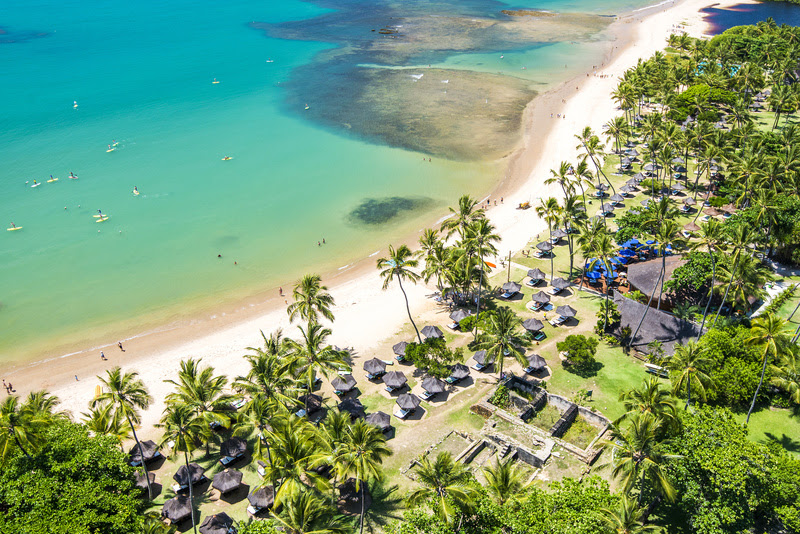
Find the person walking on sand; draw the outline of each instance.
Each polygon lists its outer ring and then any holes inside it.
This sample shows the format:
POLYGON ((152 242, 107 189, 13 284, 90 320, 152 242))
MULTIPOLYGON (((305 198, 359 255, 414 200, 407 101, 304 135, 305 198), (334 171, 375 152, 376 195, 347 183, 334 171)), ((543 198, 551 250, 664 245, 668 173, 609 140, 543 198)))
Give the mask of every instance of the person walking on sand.
POLYGON ((122 344, 120 340, 118 343, 118 345, 119 349, 123 352, 125 352, 125 349, 124 349, 122 344))
POLYGON ((101 360, 106 361, 107 359, 104 354, 102 350, 100 354, 101 360))
POLYGON ((279 296, 283 297, 284 295, 282 287, 279 287, 279 296))
POLYGON ((2 379, 2 383, 4 388, 5 388, 8 393, 9 389, 9 388, 4 379, 2 379))

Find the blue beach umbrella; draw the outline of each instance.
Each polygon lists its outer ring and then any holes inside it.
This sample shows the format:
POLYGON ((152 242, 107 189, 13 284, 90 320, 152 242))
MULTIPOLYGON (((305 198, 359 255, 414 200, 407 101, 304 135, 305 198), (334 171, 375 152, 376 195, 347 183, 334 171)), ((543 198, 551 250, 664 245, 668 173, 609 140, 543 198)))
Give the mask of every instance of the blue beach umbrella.
POLYGON ((586 277, 592 280, 596 280, 600 278, 602 276, 600 272, 594 271, 593 271, 586 274, 586 277))
POLYGON ((636 256, 636 252, 633 251, 629 249, 624 249, 620 251, 619 255, 622 257, 627 257, 627 258, 636 256))
POLYGON ((656 244, 658 243, 654 240, 649 240, 645 242, 647 243, 645 244, 650 245, 656 244))

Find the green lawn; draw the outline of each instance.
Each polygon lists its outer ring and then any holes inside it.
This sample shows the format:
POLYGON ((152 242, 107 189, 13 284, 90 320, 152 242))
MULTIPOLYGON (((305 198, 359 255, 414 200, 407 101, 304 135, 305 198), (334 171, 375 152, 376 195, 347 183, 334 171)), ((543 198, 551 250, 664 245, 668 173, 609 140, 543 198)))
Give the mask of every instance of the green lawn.
MULTIPOLYGON (((794 415, 791 409, 763 409, 752 414, 748 427, 750 439, 757 442, 764 443, 771 441, 777 441, 787 450, 800 459, 800 413, 794 415)), ((737 420, 744 423, 747 412, 735 415, 737 420)))

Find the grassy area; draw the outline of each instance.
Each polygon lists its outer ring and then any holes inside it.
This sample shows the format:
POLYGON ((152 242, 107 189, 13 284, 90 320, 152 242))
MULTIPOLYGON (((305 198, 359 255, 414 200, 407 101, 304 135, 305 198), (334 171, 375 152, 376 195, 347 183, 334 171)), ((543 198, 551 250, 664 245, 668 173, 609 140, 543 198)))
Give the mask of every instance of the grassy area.
POLYGON ((577 446, 584 449, 590 444, 599 431, 600 430, 587 422, 584 418, 579 415, 571 425, 563 437, 564 440, 577 446))
POLYGON ((561 418, 561 412, 553 406, 547 403, 537 414, 527 422, 547 432, 551 429, 556 422, 561 418))
MULTIPOLYGON (((800 458, 800 412, 784 409, 763 409, 752 414, 748 427, 748 436, 751 440, 761 443, 776 441, 796 457, 800 458)), ((736 414, 735 418, 743 424, 746 418, 746 413, 736 414)))

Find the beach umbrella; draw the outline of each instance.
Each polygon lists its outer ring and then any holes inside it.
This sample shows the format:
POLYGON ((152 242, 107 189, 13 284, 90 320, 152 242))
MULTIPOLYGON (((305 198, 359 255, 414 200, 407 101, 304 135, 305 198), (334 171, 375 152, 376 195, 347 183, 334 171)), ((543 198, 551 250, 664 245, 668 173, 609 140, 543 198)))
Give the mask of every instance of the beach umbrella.
POLYGON ((136 471, 135 476, 135 486, 141 490, 145 490, 149 487, 147 482, 148 478, 151 485, 155 482, 155 473, 151 472, 148 473, 148 477, 146 478, 143 471, 136 471))
POLYGON ((452 368, 450 377, 456 380, 460 380, 470 375, 469 369, 465 364, 456 363, 452 368))
POLYGON ((586 273, 586 277, 592 280, 597 280, 601 278, 602 276, 603 275, 599 272, 594 271, 586 273))
POLYGON ((234 490, 240 487, 243 475, 240 471, 233 469, 226 469, 215 474, 212 483, 212 487, 220 491, 220 493, 224 494, 234 490))
POLYGON ((436 326, 432 326, 428 325, 430 326, 426 326, 422 329, 422 333, 427 339, 436 338, 443 338, 444 336, 443 332, 436 326))
POLYGON ((348 374, 343 376, 340 376, 332 380, 331 384, 335 391, 338 391, 344 393, 351 391, 354 389, 357 383, 355 379, 352 374, 348 374))
POLYGON ((546 293, 544 291, 540 291, 533 295, 532 294, 531 300, 535 302, 545 304, 549 302, 550 302, 550 296, 546 293))
POLYGON ((527 272, 527 276, 531 278, 533 280, 545 280, 546 276, 544 272, 537 268, 533 269, 532 269, 527 272))
POLYGON ((657 164, 651 162, 644 165, 644 170, 648 171, 652 171, 657 170, 662 168, 661 165, 657 164))
POLYGON ((632 180, 633 180, 636 185, 642 181, 643 181, 648 178, 641 172, 637 172, 633 177, 632 180))
POLYGON ((691 197, 686 197, 683 201, 684 204, 688 206, 691 206, 696 204, 696 201, 691 197))
POLYGON ((437 378, 433 377, 428 377, 422 380, 422 389, 432 394, 441 393, 446 390, 446 386, 445 382, 437 378))
POLYGON ((618 253, 623 257, 634 257, 637 255, 636 252, 630 249, 623 249, 618 253))
POLYGON ((522 326, 528 331, 532 332, 536 332, 541 331, 544 327, 543 323, 537 319, 533 318, 530 318, 523 321, 522 326))
POLYGON ((360 400, 355 398, 347 398, 338 404, 338 408, 340 412, 346 412, 350 414, 352 418, 363 417, 365 412, 365 408, 360 400))
POLYGON ((685 160, 681 157, 680 156, 673 158, 671 161, 672 164, 681 164, 679 165, 685 164, 685 160))
POLYGON ((274 504, 274 487, 271 485, 259 488, 248 495, 248 500, 253 507, 258 509, 269 508, 274 504))
POLYGON ((547 252, 551 251, 554 247, 551 242, 545 241, 536 245, 536 248, 543 252, 547 252))
POLYGON ((551 281, 551 286, 557 289, 561 289, 561 290, 565 289, 569 287, 570 283, 562 278, 558 277, 560 278, 556 278, 551 281))
POLYGON ((620 188, 620 191, 625 193, 629 194, 635 191, 635 187, 634 187, 630 185, 625 185, 620 188))
POLYGON ((378 411, 368 414, 365 418, 365 422, 372 425, 376 427, 382 431, 388 430, 391 426, 391 419, 389 415, 382 411, 378 411))
POLYGON ((449 315, 450 319, 457 323, 458 323, 465 318, 471 315, 471 312, 461 309, 457 309, 449 315))
POLYGON ((602 211, 606 213, 610 213, 614 211, 615 207, 610 203, 606 203, 602 205, 602 211))
POLYGON ((533 370, 540 370, 546 368, 546 362, 544 358, 537 354, 533 354, 528 357, 528 363, 529 367, 533 370))
POLYGON ((515 282, 508 282, 503 284, 502 289, 504 292, 511 293, 517 293, 521 289, 521 285, 515 282))
POLYGON ((640 153, 634 148, 630 148, 624 151, 624 152, 630 156, 635 157, 639 155, 640 153))
MULTIPOLYGON (((405 356, 405 351, 408 344, 408 342, 402 341, 392 346, 394 347, 392 347, 394 354, 395 354, 399 356, 405 356)), ((384 370, 385 368, 385 363, 384 365, 384 370)))
POLYGON ((238 457, 246 452, 247 444, 245 440, 239 437, 231 437, 223 442, 220 446, 220 453, 222 456, 234 458, 238 457))
POLYGON ((645 207, 646 209, 649 205, 650 201, 650 199, 646 199, 642 201, 641 200, 641 205, 645 207))
POLYGON ((601 183, 595 188, 601 191, 605 191, 609 188, 607 184, 603 183, 601 183))
POLYGON ((189 473, 191 473, 191 481, 192 485, 196 484, 201 480, 202 480, 205 469, 196 463, 193 462, 188 465, 188 470, 186 465, 182 465, 177 471, 173 477, 178 484, 182 486, 189 486, 189 473))
POLYGON ((696 232, 701 230, 700 226, 693 222, 689 222, 688 224, 684 225, 684 229, 690 232, 696 232))
POLYGON ((568 236, 566 235, 568 235, 566 231, 560 228, 556 228, 558 229, 553 230, 552 235, 553 238, 563 238, 568 236))
POLYGON ((720 210, 724 212, 729 214, 733 214, 736 213, 737 209, 733 204, 728 204, 721 207, 720 210))
POLYGON ((129 452, 131 462, 137 464, 141 464, 143 456, 145 462, 149 462, 155 457, 158 452, 158 445, 153 441, 151 440, 141 441, 141 453, 140 450, 139 444, 135 445, 129 452))
POLYGON ((615 194, 610 197, 610 200, 617 202, 622 202, 626 199, 621 195, 619 194, 615 194))
POLYGON ((658 243, 654 240, 647 240, 646 243, 648 245, 657 245, 658 243))
POLYGON ((575 317, 577 313, 575 309, 568 305, 564 305, 556 308, 556 312, 560 315, 564 317, 575 317))
POLYGON ((385 374, 383 378, 383 382, 390 388, 397 389, 403 387, 407 383, 407 379, 402 371, 392 371, 385 374))
POLYGON ((321 409, 322 405, 322 399, 320 396, 313 394, 306 394, 299 397, 298 400, 303 406, 307 406, 307 412, 310 413, 315 411, 321 409))
POLYGON ((480 350, 474 354, 473 358, 475 362, 481 365, 487 365, 491 364, 494 360, 494 356, 488 355, 487 350, 480 350))
POLYGON ((716 209, 712 208, 714 207, 710 207, 706 209, 705 208, 704 213, 710 216, 716 216, 720 215, 720 211, 719 213, 716 209))
POLYGON ((672 189, 676 191, 682 191, 686 189, 684 185, 681 184, 676 182, 672 185, 672 189))
POLYGON ((421 399, 415 395, 410 393, 406 393, 399 396, 396 402, 399 407, 404 410, 414 410, 420 405, 421 399))
POLYGON ((687 171, 686 167, 685 167, 681 165, 674 167, 673 170, 678 173, 683 173, 687 172, 687 171))
POLYGON ((229 530, 233 527, 233 519, 228 516, 224 511, 211 516, 207 516, 199 528, 200 534, 229 534, 229 530))
POLYGON ((162 509, 162 516, 170 520, 173 524, 177 524, 190 517, 192 513, 192 509, 190 500, 188 496, 179 495, 165 502, 162 509))
POLYGON ((628 157, 623 157, 620 162, 621 165, 630 165, 632 162, 632 160, 628 157))
POLYGON ((632 147, 638 146, 636 145, 638 144, 631 140, 630 140, 626 142, 625 146, 633 148, 632 147))
POLYGON ((623 257, 613 257, 609 259, 609 263, 613 264, 614 265, 623 265, 627 262, 627 258, 623 257))
MULTIPOLYGON (((386 362, 376 358, 372 359, 364 362, 363 368, 368 374, 373 375, 377 375, 385 372, 386 366, 386 362)), ((405 345, 403 348, 403 354, 405 354, 405 345)), ((394 346, 397 347, 397 345, 394 346)))
POLYGON ((391 420, 389 415, 381 411, 368 414, 365 419, 366 422, 376 427, 381 431, 385 431, 389 429, 391 420))

